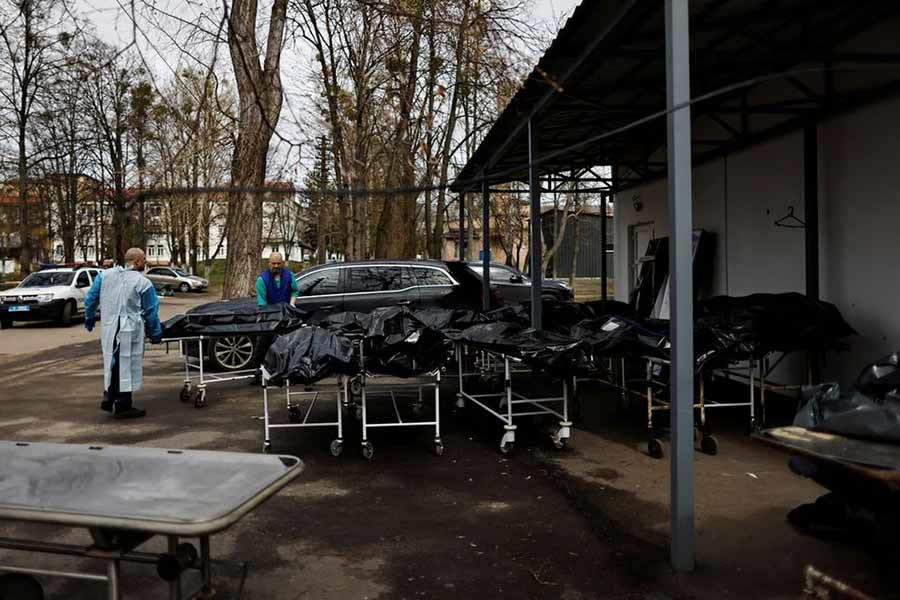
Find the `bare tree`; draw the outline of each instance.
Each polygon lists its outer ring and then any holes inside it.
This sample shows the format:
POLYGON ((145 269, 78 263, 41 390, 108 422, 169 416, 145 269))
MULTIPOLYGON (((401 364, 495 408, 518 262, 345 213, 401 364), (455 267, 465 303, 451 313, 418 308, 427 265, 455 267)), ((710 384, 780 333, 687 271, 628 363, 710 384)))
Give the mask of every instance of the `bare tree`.
MULTIPOLYGON (((264 60, 260 65, 260 49, 257 43, 257 20, 258 0, 235 0, 228 16, 228 42, 239 101, 238 131, 232 162, 232 184, 240 188, 262 187, 265 182, 269 145, 279 119, 283 100, 280 65, 285 29, 287 0, 273 0, 269 21, 264 60)), ((255 275, 258 268, 262 243, 262 211, 261 196, 257 193, 234 192, 229 199, 227 220, 229 233, 226 276, 223 291, 223 297, 247 296, 251 293, 255 275)))

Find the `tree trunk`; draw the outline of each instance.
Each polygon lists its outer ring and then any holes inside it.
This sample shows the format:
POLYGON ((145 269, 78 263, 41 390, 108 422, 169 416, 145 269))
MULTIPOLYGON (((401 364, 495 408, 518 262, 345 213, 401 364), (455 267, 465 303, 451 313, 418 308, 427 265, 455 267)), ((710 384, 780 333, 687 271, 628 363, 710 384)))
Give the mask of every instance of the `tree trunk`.
MULTIPOLYGON (((229 18, 228 41, 239 100, 238 134, 232 160, 232 185, 238 188, 260 188, 264 187, 269 144, 279 117, 283 100, 280 73, 280 60, 283 43, 287 0, 273 0, 264 63, 260 66, 260 54, 256 39, 257 0, 234 0, 229 18)), ((259 266, 262 243, 262 208, 261 195, 256 191, 238 190, 229 195, 228 205, 229 241, 227 251, 227 267, 223 291, 224 299, 251 295, 259 266)))

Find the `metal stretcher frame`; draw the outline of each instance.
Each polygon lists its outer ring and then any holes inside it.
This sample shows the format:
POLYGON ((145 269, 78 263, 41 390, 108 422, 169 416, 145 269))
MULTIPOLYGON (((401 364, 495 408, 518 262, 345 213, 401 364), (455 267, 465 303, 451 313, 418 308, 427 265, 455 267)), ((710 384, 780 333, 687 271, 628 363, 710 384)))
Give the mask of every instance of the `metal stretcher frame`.
MULTIPOLYGON (((559 418, 559 427, 551 435, 551 441, 558 450, 565 447, 570 436, 572 423, 569 419, 569 395, 565 378, 562 383, 562 396, 556 396, 531 398, 513 390, 513 373, 530 372, 530 369, 515 369, 516 366, 525 366, 522 360, 499 352, 479 349, 479 351, 491 356, 503 365, 503 392, 475 394, 465 391, 464 378, 460 375, 458 397, 462 402, 470 401, 503 423, 504 433, 499 442, 500 452, 508 456, 514 449, 515 443, 516 419, 529 416, 551 415, 559 418), (563 408, 561 413, 547 405, 560 402, 563 408), (493 400, 499 400, 499 406, 496 410, 487 404, 493 400), (514 410, 522 405, 532 408, 532 410, 514 410)), ((457 353, 460 374, 464 373, 462 358, 466 351, 458 348, 457 353)))
MULTIPOLYGON (((89 530, 96 543, 88 547, 29 539, 0 538, 0 549, 92 558, 106 562, 106 574, 1 565, 0 571, 9 574, 54 576, 107 584, 107 600, 120 599, 121 562, 156 564, 158 573, 169 583, 169 600, 209 597, 212 590, 211 564, 230 564, 210 559, 210 536, 234 524, 302 472, 304 463, 292 456, 263 457, 239 453, 109 446, 94 446, 0 441, 0 521, 47 523, 89 530), (159 554, 135 551, 137 547, 158 534, 167 537, 167 552, 159 554), (200 583, 190 592, 183 591, 182 574, 188 570, 200 571, 200 583), (191 545, 179 543, 181 537, 198 537, 200 553, 191 545)), ((247 572, 242 564, 241 589, 247 572)))
POLYGON ((264 436, 263 453, 269 453, 272 447, 270 431, 274 429, 289 429, 335 427, 337 431, 337 437, 330 443, 330 452, 335 457, 341 456, 343 448, 343 406, 347 404, 349 377, 345 376, 339 376, 335 396, 335 421, 309 421, 309 417, 319 398, 321 391, 317 390, 296 392, 291 389, 290 382, 286 382, 283 387, 285 395, 286 405, 290 423, 281 423, 275 424, 271 422, 268 391, 271 386, 270 377, 264 366, 260 370, 262 376, 264 436), (309 398, 309 404, 305 411, 300 403, 296 404, 291 399, 298 398, 309 398))
POLYGON ((196 408, 203 408, 206 404, 207 393, 206 389, 208 385, 233 381, 251 379, 257 376, 259 372, 258 368, 238 370, 225 373, 210 372, 205 369, 203 347, 204 341, 208 342, 213 338, 210 336, 199 335, 192 337, 166 338, 161 341, 166 344, 167 351, 170 343, 178 343, 180 353, 184 360, 184 383, 178 398, 183 402, 191 402, 192 386, 192 371, 196 371, 197 386, 193 401, 196 408), (191 358, 186 349, 185 342, 198 342, 198 359, 197 364, 191 363, 191 358))
MULTIPOLYGON (((765 424, 766 391, 800 390, 800 385, 769 384, 768 378, 788 353, 781 353, 778 359, 772 364, 772 352, 761 357, 735 361, 737 365, 746 365, 746 374, 735 366, 696 370, 699 388, 698 401, 692 406, 699 412, 699 426, 695 428, 695 442, 699 442, 701 451, 713 455, 718 452, 718 441, 709 431, 706 415, 707 410, 717 408, 747 408, 749 415, 749 431, 753 432, 765 424), (722 374, 747 380, 749 389, 747 401, 725 402, 708 399, 705 389, 705 377, 711 374, 722 374), (756 388, 759 384, 759 420, 756 411, 756 388)), ((623 395, 630 394, 646 400, 647 412, 648 454, 655 458, 663 457, 662 442, 656 437, 653 422, 653 412, 671 410, 670 403, 659 397, 655 390, 667 387, 669 382, 655 379, 658 366, 669 366, 669 360, 656 357, 642 356, 638 359, 645 361, 645 375, 643 379, 633 381, 641 383, 643 389, 639 392, 630 387, 625 375, 625 358, 619 357, 619 381, 612 381, 601 378, 591 379, 618 389, 623 395)), ((580 378, 575 382, 588 380, 590 378, 580 378)))
MULTIPOLYGON (((370 461, 374 456, 374 446, 368 438, 368 430, 374 428, 411 427, 434 427, 434 444, 433 449, 436 455, 441 456, 445 452, 440 433, 440 394, 441 372, 439 368, 419 376, 419 380, 401 383, 392 382, 377 383, 380 376, 365 369, 354 379, 359 382, 359 395, 360 399, 359 412, 362 433, 361 444, 362 456, 370 461), (416 390, 418 394, 418 407, 424 404, 423 389, 433 388, 434 406, 435 415, 432 421, 424 420, 404 421, 397 405, 396 392, 403 390, 416 390), (385 395, 390 396, 395 417, 395 421, 369 422, 368 406, 369 398, 373 395, 385 395), (433 381, 422 381, 423 377, 431 378, 433 381)), ((364 343, 358 343, 360 364, 365 365, 364 343)))

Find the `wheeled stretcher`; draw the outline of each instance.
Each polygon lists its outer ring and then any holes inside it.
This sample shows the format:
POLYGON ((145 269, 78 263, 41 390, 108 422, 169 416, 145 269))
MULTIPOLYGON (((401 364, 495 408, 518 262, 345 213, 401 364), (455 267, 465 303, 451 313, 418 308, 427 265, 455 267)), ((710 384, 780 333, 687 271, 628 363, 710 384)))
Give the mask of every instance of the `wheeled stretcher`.
POLYGON ((335 457, 341 456, 343 449, 343 409, 348 394, 349 377, 340 375, 332 393, 305 386, 299 391, 292 387, 289 380, 285 381, 282 386, 273 386, 270 375, 263 365, 260 370, 263 393, 263 406, 264 436, 263 453, 271 452, 271 429, 291 429, 335 427, 337 437, 330 443, 330 452, 335 457), (279 389, 283 389, 289 423, 272 423, 269 398, 269 389, 279 389), (310 416, 322 394, 334 393, 335 401, 334 420, 318 421, 310 421, 310 416))
POLYGON ((501 365, 503 388, 501 392, 475 393, 466 390, 466 378, 473 373, 467 372, 466 360, 472 353, 463 343, 459 343, 455 352, 458 364, 458 401, 463 404, 469 401, 496 418, 503 424, 504 432, 499 443, 502 454, 510 454, 514 449, 515 443, 516 421, 522 418, 543 415, 549 415, 559 419, 558 426, 551 434, 551 440, 557 449, 564 448, 571 434, 572 423, 569 419, 569 378, 563 378, 561 384, 561 394, 557 396, 543 396, 539 397, 527 396, 513 389, 513 377, 515 373, 531 372, 522 360, 504 353, 481 349, 476 349, 484 368, 492 369, 494 365, 501 365))
MULTIPOLYGON (((253 379, 259 375, 259 369, 255 367, 222 373, 212 372, 205 368, 204 349, 209 349, 216 339, 212 336, 199 335, 190 337, 166 338, 162 340, 168 352, 170 344, 178 344, 179 352, 183 358, 184 368, 184 382, 178 398, 183 402, 193 402, 196 408, 201 408, 205 406, 207 401, 207 389, 209 385, 241 380, 253 379), (195 358, 188 351, 188 344, 196 344, 198 352, 196 363, 191 359, 195 358)), ((245 336, 233 338, 237 340, 247 340, 245 336)), ((252 355, 254 351, 252 345, 247 351, 252 355)), ((244 351, 244 349, 236 348, 233 352, 244 351)))
MULTIPOLYGON (((441 373, 440 367, 399 382, 394 377, 371 372, 364 367, 361 372, 354 378, 353 389, 358 391, 358 396, 348 395, 348 410, 352 411, 360 420, 362 436, 361 441, 363 458, 370 459, 374 458, 374 446, 369 438, 369 429, 378 428, 407 427, 434 427, 434 451, 438 456, 443 455, 444 447, 440 433, 440 395, 441 373), (390 398, 395 421, 372 422, 370 418, 369 403, 373 397, 390 398), (415 420, 404 420, 398 407, 397 398, 405 392, 415 392, 415 398, 412 403, 415 420), (421 418, 425 400, 424 390, 430 390, 433 395, 434 405, 434 420, 425 420, 421 418)), ((366 365, 365 352, 365 344, 361 340, 357 345, 361 365, 366 365)), ((412 358, 412 370, 416 371, 416 359, 412 358)))
MULTIPOLYGON (((42 523, 89 530, 93 543, 87 545, 65 544, 25 536, 0 538, 0 548, 26 553, 47 554, 90 558, 106 564, 103 573, 40 568, 26 558, 19 564, 0 564, 0 597, 18 600, 35 600, 43 597, 42 587, 36 576, 62 577, 106 586, 105 599, 121 599, 122 562, 155 565, 158 574, 167 583, 169 600, 208 598, 213 594, 212 566, 229 564, 211 559, 210 536, 228 528, 300 474, 304 463, 292 456, 265 456, 243 453, 1 441, 0 446, 0 520, 15 523, 42 523), (157 553, 139 551, 140 546, 157 535, 167 538, 167 552, 157 553), (200 548, 185 542, 185 538, 196 538, 200 548), (198 577, 185 577, 190 572, 197 572, 198 577)), ((246 565, 238 565, 242 571, 241 588, 246 574, 246 565)))

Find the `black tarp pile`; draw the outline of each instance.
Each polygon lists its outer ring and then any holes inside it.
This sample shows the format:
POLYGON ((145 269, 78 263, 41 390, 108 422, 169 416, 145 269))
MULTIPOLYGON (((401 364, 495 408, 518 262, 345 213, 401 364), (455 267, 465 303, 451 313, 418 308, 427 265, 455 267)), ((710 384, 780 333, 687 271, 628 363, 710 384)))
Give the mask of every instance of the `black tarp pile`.
POLYGON ((524 326, 518 323, 502 322, 476 324, 461 332, 459 339, 471 346, 505 354, 522 360, 531 367, 538 368, 556 376, 564 376, 590 372, 593 368, 586 346, 582 341, 547 330, 539 331, 524 326))
POLYGON ((449 349, 445 342, 445 336, 438 330, 428 325, 412 311, 404 307, 387 307, 375 309, 370 315, 367 329, 362 342, 366 371, 373 373, 403 377, 410 377, 433 371, 445 363, 449 355, 449 349))
POLYGON ((256 298, 240 298, 198 306, 185 314, 172 317, 163 324, 163 338, 190 337, 200 335, 214 336, 280 334, 289 332, 300 327, 304 323, 305 312, 298 308, 288 304, 257 306, 256 298))
POLYGON ((896 443, 900 443, 900 352, 895 352, 867 366, 858 377, 852 390, 843 394, 837 382, 805 387, 802 393, 803 403, 794 420, 795 425, 815 430, 896 443))
POLYGON ((327 377, 338 375, 354 375, 358 370, 358 363, 351 340, 346 337, 318 326, 301 328, 289 333, 277 337, 267 351, 264 361, 264 367, 270 380, 276 385, 281 385, 286 381, 303 384, 311 384, 327 377))
POLYGON ((742 297, 715 296, 698 304, 696 324, 699 334, 704 336, 710 346, 731 359, 758 358, 769 352, 816 351, 840 350, 844 348, 841 339, 856 333, 833 304, 811 299, 799 293, 755 294, 742 297))

